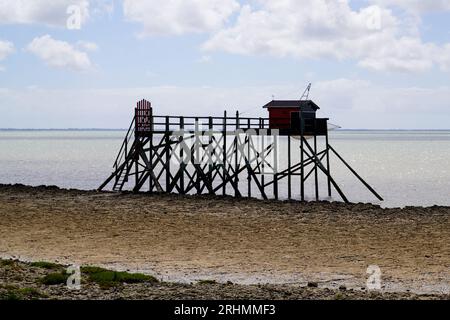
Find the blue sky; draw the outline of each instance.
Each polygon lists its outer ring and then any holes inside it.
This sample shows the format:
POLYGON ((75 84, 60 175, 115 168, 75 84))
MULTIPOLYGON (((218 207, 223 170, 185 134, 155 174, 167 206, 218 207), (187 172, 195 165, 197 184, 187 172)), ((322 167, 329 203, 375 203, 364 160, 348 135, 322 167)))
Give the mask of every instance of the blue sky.
POLYGON ((163 115, 215 115, 224 111, 246 110, 246 115, 265 116, 265 111, 259 108, 274 96, 280 99, 297 99, 309 82, 313 83, 311 98, 321 106, 321 113, 345 128, 450 129, 450 0, 421 1, 417 0, 315 1, 283 0, 279 1, 257 0, 168 0, 163 2, 154 0, 56 0, 15 1, 2 0, 0 7, 0 128, 126 128, 131 118, 134 103, 143 97, 153 102, 155 113, 163 115), (72 17, 77 24, 75 29, 69 29, 67 23, 72 17), (79 10, 66 12, 71 5, 79 10))

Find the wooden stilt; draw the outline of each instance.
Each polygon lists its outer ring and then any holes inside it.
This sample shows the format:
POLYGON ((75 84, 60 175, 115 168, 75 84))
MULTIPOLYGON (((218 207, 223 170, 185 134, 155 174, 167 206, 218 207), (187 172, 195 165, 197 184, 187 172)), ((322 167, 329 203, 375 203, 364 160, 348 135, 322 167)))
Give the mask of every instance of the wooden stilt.
MULTIPOLYGON (((314 163, 314 174, 315 192, 315 197, 316 201, 319 201, 319 191, 318 172, 318 165, 316 161, 314 163)), ((317 159, 317 137, 315 134, 313 138, 314 140, 314 154, 317 159)), ((316 120, 314 123, 314 130, 316 130, 316 120)))
MULTIPOLYGON (((235 165, 236 173, 234 177, 234 183, 237 187, 239 184, 239 162, 238 164, 239 158, 238 141, 239 117, 239 113, 240 112, 236 111, 236 129, 234 141, 234 147, 235 153, 234 151, 235 165)), ((236 192, 235 195, 236 196, 237 196, 236 192)))
POLYGON ((300 184, 301 190, 301 201, 305 201, 305 190, 304 171, 304 167, 305 169, 304 162, 304 133, 303 135, 304 129, 304 123, 303 119, 300 114, 300 143, 301 171, 301 175, 300 180, 301 180, 300 184))
MULTIPOLYGON (((185 189, 184 180, 184 173, 186 165, 184 162, 184 150, 183 146, 184 140, 184 136, 180 136, 180 148, 179 152, 180 162, 180 170, 179 168, 180 174, 180 189, 182 190, 182 194, 186 193, 185 189)), ((180 117, 179 122, 180 133, 184 133, 184 117, 180 117)))
MULTIPOLYGON (((251 184, 252 180, 251 177, 251 173, 249 169, 247 177, 247 195, 250 199, 252 195, 251 188, 251 184)), ((248 135, 247 134, 246 140, 247 150, 247 160, 250 159, 250 151, 251 153, 250 146, 250 140, 252 137, 248 135)), ((250 118, 249 120, 248 118, 247 124, 247 128, 250 128, 251 126, 250 118)))
POLYGON ((291 160, 291 137, 289 134, 287 138, 288 144, 288 177, 288 199, 291 200, 292 198, 292 192, 291 188, 292 180, 292 173, 291 169, 292 165, 291 160))
MULTIPOLYGON (((329 143, 328 130, 326 130, 325 140, 326 148, 326 160, 327 170, 330 174, 331 175, 330 161, 329 148, 329 143)), ((331 182, 329 176, 327 176, 327 180, 328 196, 330 197, 332 196, 331 189, 331 182)))

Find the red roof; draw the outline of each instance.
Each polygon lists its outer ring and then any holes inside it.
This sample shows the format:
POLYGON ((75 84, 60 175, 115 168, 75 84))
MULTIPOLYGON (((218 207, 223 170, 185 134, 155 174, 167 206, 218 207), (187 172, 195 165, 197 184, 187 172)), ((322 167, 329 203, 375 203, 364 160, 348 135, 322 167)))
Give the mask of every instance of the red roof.
POLYGON ((309 100, 272 100, 272 101, 263 106, 263 108, 300 108, 300 109, 316 111, 321 108, 318 107, 313 101, 309 100))

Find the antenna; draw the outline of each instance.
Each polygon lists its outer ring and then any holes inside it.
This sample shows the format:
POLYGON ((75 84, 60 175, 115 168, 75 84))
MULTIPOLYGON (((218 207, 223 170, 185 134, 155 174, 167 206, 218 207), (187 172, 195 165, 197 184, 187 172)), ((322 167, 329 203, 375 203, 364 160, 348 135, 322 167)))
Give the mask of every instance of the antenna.
POLYGON ((308 85, 300 99, 301 100, 308 100, 310 92, 312 85, 310 82, 309 85, 308 85))

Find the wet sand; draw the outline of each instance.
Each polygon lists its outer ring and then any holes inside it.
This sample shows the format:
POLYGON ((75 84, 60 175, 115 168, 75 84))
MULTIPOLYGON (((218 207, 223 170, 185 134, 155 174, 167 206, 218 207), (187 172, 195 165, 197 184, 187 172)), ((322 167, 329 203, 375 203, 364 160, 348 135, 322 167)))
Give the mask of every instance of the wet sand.
POLYGON ((383 209, 375 205, 361 204, 281 202, 201 196, 156 195, 103 193, 43 187, 4 186, 0 187, 0 256, 6 258, 12 257, 27 261, 45 260, 68 264, 92 264, 119 270, 127 270, 153 274, 161 280, 190 283, 202 279, 212 279, 224 283, 228 281, 240 284, 285 284, 302 286, 309 282, 317 282, 322 288, 336 288, 343 285, 358 290, 365 288, 367 276, 366 270, 369 265, 378 265, 382 272, 382 291, 387 292, 406 292, 444 294, 450 292, 450 207, 383 209))

